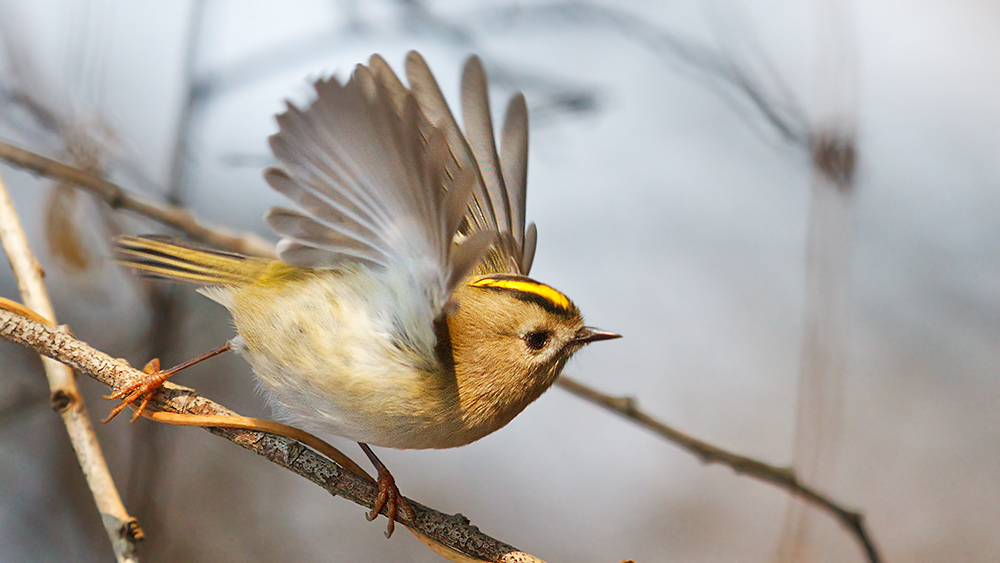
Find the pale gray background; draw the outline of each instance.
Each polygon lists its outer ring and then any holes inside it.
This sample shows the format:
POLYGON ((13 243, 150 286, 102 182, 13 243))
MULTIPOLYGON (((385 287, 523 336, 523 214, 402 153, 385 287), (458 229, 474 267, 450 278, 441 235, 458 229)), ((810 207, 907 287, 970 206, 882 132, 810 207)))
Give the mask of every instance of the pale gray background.
MULTIPOLYGON (((652 414, 712 442, 780 465, 791 459, 804 290, 805 245, 811 175, 805 153, 784 143, 755 114, 742 111, 630 34, 597 17, 586 21, 543 9, 500 20, 494 8, 539 4, 435 2, 428 9, 457 28, 434 28, 400 3, 213 1, 206 4, 195 70, 228 81, 195 115, 186 187, 176 194, 202 218, 267 235, 259 215, 279 199, 261 181, 267 142, 283 99, 308 100, 308 79, 348 70, 378 51, 398 70, 408 49, 420 49, 453 100, 461 62, 470 51, 484 55, 489 71, 508 71, 493 97, 497 113, 512 89, 524 89, 532 115, 528 214, 541 234, 533 275, 572 296, 592 324, 621 332, 626 338, 582 351, 566 371, 608 392, 635 395, 652 414), (551 105, 557 94, 583 95, 584 112, 551 105)), ((888 561, 996 561, 1000 555, 1000 347, 1000 5, 979 0, 952 2, 877 0, 850 6, 858 68, 857 120, 860 136, 849 346, 839 464, 825 490, 865 514, 888 561)), ((466 514, 484 531, 549 561, 771 561, 788 499, 777 489, 701 463, 673 446, 560 390, 552 390, 503 430, 469 447, 446 451, 380 451, 405 494, 441 510, 466 514)), ((147 528, 144 561, 439 560, 404 531, 385 542, 383 522, 368 524, 359 508, 198 429, 130 427, 124 417, 98 430, 127 505, 147 528)), ((0 28, 30 67, 32 93, 101 141, 114 178, 128 188, 162 197, 185 90, 184 55, 192 2, 3 1, 0 28)), ((0 348, 0 561, 107 561, 112 556, 60 424, 50 410, 38 360, 7 342, 0 348)), ((633 1, 618 8, 661 31, 735 53, 755 41, 803 108, 814 116, 823 79, 812 4, 778 0, 740 3, 633 1)), ((81 274, 61 268, 46 250, 43 217, 48 183, 0 164, 1 172, 43 264, 60 319, 91 344, 140 365, 147 359, 148 308, 134 281, 106 263, 81 274)), ((185 372, 177 381, 246 414, 266 415, 245 362, 230 356, 185 372)), ((223 309, 187 289, 180 291, 182 319, 163 362, 172 365, 233 336, 223 309)), ((62 146, 4 99, 0 137, 59 158, 62 146)), ((852 539, 834 533, 827 560, 861 560, 852 539)), ((96 383, 80 381, 95 417, 107 408, 96 383)), ((97 255, 107 256, 103 230, 84 230, 97 255)), ((81 223, 97 223, 96 206, 80 198, 81 223)), ((17 296, 11 274, 1 269, 0 295, 17 296)), ((129 231, 151 232, 151 223, 129 219, 129 231)), ((6 69, 4 86, 21 85, 6 69)), ((334 442, 354 456, 356 445, 334 442)))

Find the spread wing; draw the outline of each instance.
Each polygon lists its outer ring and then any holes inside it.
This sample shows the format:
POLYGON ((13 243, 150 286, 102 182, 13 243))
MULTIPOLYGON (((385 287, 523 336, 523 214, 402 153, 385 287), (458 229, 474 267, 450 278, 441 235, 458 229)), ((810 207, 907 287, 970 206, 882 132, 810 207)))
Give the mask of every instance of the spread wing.
POLYGON ((265 177, 272 187, 299 205, 299 211, 273 207, 264 217, 272 229, 282 237, 276 249, 283 262, 310 268, 337 268, 349 263, 362 263, 376 269, 395 269, 429 293, 436 306, 442 306, 458 283, 473 271, 496 232, 484 228, 454 244, 477 183, 473 170, 455 169, 446 132, 432 125, 421 110, 413 93, 399 89, 381 72, 359 65, 348 82, 342 86, 335 78, 315 82, 316 100, 304 111, 289 104, 286 112, 278 116, 279 132, 270 138, 271 147, 282 167, 266 170, 265 177))
POLYGON ((481 60, 474 55, 466 62, 462 76, 461 101, 465 135, 460 129, 424 59, 417 52, 410 52, 406 61, 406 71, 410 89, 423 113, 433 126, 442 131, 450 153, 448 173, 454 175, 470 170, 476 180, 473 196, 460 231, 463 235, 472 236, 484 231, 494 231, 500 234, 477 269, 480 274, 497 272, 528 275, 532 264, 538 232, 533 223, 525 227, 525 214, 528 140, 527 109, 523 95, 517 93, 508 104, 501 133, 501 145, 498 153, 489 104, 487 79, 481 60))

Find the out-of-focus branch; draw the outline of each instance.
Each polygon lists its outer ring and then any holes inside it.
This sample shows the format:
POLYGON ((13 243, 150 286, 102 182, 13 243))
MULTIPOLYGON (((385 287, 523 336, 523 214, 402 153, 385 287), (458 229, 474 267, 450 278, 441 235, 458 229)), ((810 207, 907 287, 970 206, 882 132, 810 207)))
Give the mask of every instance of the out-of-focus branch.
MULTIPOLYGON (((551 122, 556 117, 564 115, 578 115, 598 111, 600 104, 599 94, 590 87, 572 83, 564 78, 554 78, 548 73, 534 73, 503 63, 502 58, 493 56, 488 46, 479 41, 476 31, 470 24, 469 18, 454 19, 443 16, 429 3, 422 0, 397 0, 404 28, 450 44, 459 50, 477 54, 488 68, 491 84, 524 92, 532 102, 531 112, 533 129, 551 122)), ((484 11, 491 12, 484 19, 497 23, 496 13, 488 8, 484 11)), ((511 24, 511 19, 498 24, 504 28, 511 24)))
MULTIPOLYGON (((310 480, 335 496, 339 496, 370 509, 377 495, 377 485, 311 450, 298 441, 268 433, 240 428, 206 427, 208 431, 224 438, 310 480)), ((0 304, 0 337, 21 344, 89 376, 115 391, 143 376, 142 372, 79 341, 62 328, 48 326, 15 313, 0 304)), ((504 563, 525 562, 540 562, 537 558, 518 551, 511 546, 482 533, 461 514, 447 515, 408 499, 414 514, 413 520, 400 516, 399 522, 407 527, 439 554, 454 562, 481 561, 504 563)), ((167 382, 150 404, 150 408, 157 411, 218 417, 237 416, 234 412, 198 395, 194 391, 167 382)))
POLYGON ((194 239, 218 248, 250 255, 274 257, 273 246, 256 235, 249 233, 234 233, 220 226, 209 226, 198 220, 186 209, 159 203, 139 195, 134 194, 107 180, 7 143, 0 142, 0 160, 47 177, 71 183, 84 189, 101 198, 113 209, 123 209, 146 217, 187 234, 194 239))
POLYGON ((729 467, 738 473, 770 483, 830 513, 855 536, 870 563, 879 563, 882 559, 865 525, 862 513, 845 509, 834 501, 798 480, 793 470, 770 465, 754 459, 729 452, 683 433, 655 419, 638 408, 636 401, 630 397, 615 397, 595 390, 566 376, 561 376, 557 381, 557 385, 567 391, 615 413, 653 432, 698 457, 705 463, 718 463, 729 467))
POLYGON ((503 3, 492 5, 464 15, 464 25, 453 24, 429 11, 424 2, 414 0, 400 0, 418 22, 429 21, 437 27, 446 38, 460 38, 464 35, 447 34, 451 26, 456 26, 469 36, 474 37, 468 22, 474 20, 493 29, 522 31, 530 26, 543 26, 548 32, 556 25, 569 25, 578 30, 583 26, 590 26, 601 31, 614 33, 659 57, 672 68, 694 78, 717 93, 725 103, 729 104, 756 129, 755 118, 760 118, 785 141, 800 147, 808 146, 810 126, 801 105, 753 44, 740 45, 740 57, 724 50, 668 30, 621 7, 583 0, 557 0, 529 3, 503 3))
MULTIPOLYGON (((129 515, 121 501, 87 414, 86 406, 78 391, 72 369, 50 358, 42 358, 44 370, 49 383, 51 405, 61 416, 112 545, 116 557, 119 562, 137 562, 136 544, 144 538, 137 520, 129 515)), ((42 271, 31 251, 15 210, 1 179, 0 180, 0 239, 9 260, 25 304, 39 316, 54 323, 55 315, 42 279, 42 271)))
POLYGON ((194 164, 189 156, 193 137, 193 130, 197 121, 196 117, 203 106, 206 90, 199 85, 196 76, 197 62, 201 48, 207 1, 197 0, 191 5, 183 65, 183 78, 186 88, 186 97, 177 120, 177 128, 171 160, 167 199, 170 204, 181 205, 188 192, 188 183, 191 173, 190 169, 194 164))

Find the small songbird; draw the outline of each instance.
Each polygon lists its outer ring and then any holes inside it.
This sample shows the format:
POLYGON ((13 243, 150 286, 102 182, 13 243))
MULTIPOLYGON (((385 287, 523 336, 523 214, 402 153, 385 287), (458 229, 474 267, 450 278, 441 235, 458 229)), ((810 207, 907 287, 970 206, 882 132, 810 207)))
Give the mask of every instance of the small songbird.
MULTIPOLYGON (((461 91, 464 135, 421 55, 411 51, 406 60, 406 87, 380 56, 373 56, 367 66, 359 65, 344 86, 334 78, 315 82, 316 98, 305 111, 290 105, 277 119, 280 131, 269 139, 281 167, 265 171, 266 182, 298 205, 299 211, 272 207, 264 218, 281 239, 276 248, 281 261, 210 250, 159 237, 118 237, 117 262, 153 277, 190 282, 231 312, 238 337, 196 361, 232 348, 248 360, 277 416, 311 431, 342 436, 360 443, 378 470, 380 495, 392 524, 400 499, 392 477, 366 444, 394 448, 451 448, 471 443, 503 427, 554 383, 569 358, 585 344, 620 336, 586 326, 579 310, 562 292, 528 277, 536 247, 536 227, 525 225, 527 158, 527 107, 521 93, 510 99, 497 151, 484 69, 479 59, 471 56, 464 68, 461 91)), ((140 399, 146 402, 174 369, 155 373, 116 394, 124 406, 140 399)), ((377 502, 370 519, 382 508, 377 502)))

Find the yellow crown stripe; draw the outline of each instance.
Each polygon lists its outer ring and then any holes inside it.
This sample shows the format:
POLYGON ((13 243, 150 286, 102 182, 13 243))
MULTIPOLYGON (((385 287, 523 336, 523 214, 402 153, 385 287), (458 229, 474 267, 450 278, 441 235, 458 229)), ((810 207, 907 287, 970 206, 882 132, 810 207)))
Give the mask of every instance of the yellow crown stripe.
POLYGON ((565 295, 549 286, 537 282, 520 279, 507 279, 486 277, 471 283, 472 286, 479 287, 492 287, 513 290, 536 295, 548 301, 557 307, 567 310, 571 308, 571 302, 565 295))

